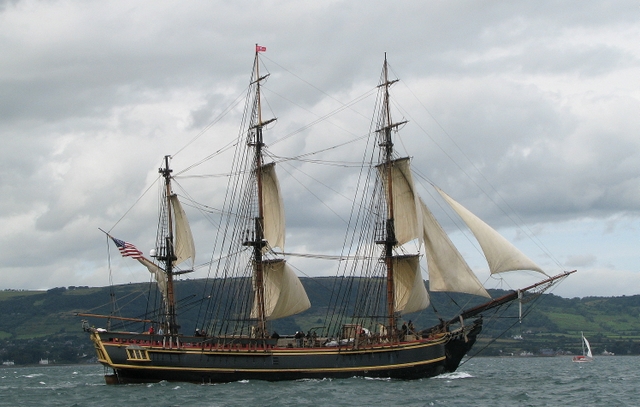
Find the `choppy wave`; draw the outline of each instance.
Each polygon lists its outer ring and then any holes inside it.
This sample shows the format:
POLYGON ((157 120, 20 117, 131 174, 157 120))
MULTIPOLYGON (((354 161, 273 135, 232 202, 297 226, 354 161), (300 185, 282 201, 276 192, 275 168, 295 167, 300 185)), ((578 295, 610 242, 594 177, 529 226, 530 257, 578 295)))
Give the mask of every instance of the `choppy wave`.
POLYGON ((214 385, 163 382, 145 385, 108 386, 103 380, 104 369, 98 365, 15 367, 0 372, 0 406, 31 405, 64 406, 151 405, 155 407, 174 406, 223 406, 270 405, 302 407, 335 405, 446 406, 472 405, 476 407, 517 405, 542 406, 566 405, 571 406, 637 406, 636 385, 640 376, 637 366, 640 358, 614 356, 600 359, 588 366, 577 366, 568 358, 475 358, 473 364, 467 364, 459 371, 428 379, 407 381, 360 377, 345 379, 315 379, 281 382, 245 381, 214 385))
POLYGON ((454 372, 452 373, 446 373, 435 377, 434 379, 445 379, 449 380, 464 379, 475 377, 469 373, 465 372, 454 372))

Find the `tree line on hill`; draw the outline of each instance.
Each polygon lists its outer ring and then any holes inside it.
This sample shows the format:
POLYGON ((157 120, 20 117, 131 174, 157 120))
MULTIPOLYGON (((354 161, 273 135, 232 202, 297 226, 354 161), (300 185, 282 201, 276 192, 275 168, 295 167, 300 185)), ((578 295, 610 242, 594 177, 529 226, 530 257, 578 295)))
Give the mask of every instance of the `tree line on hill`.
MULTIPOLYGON (((159 298, 154 284, 135 283, 110 287, 59 287, 44 291, 5 290, 0 292, 0 359, 4 362, 12 361, 16 364, 33 364, 44 358, 54 363, 77 363, 95 361, 93 346, 81 328, 81 318, 75 315, 79 312, 102 314, 116 313, 123 316, 142 318, 158 306, 159 298)), ((595 354, 605 350, 621 355, 640 355, 640 296, 564 298, 551 294, 542 294, 521 322, 519 318, 517 301, 496 319, 485 320, 482 336, 471 354, 486 355, 517 355, 523 352, 538 354, 579 353, 581 348, 580 332, 590 339, 595 354)), ((332 278, 301 278, 313 306, 301 314, 275 321, 271 329, 281 333, 305 332, 321 324, 329 304, 329 287, 341 282, 332 278)), ((200 304, 207 298, 205 279, 179 280, 176 285, 181 331, 190 334, 202 325, 200 304)), ((467 308, 473 305, 474 297, 460 294, 431 293, 432 309, 404 316, 405 321, 411 320, 418 329, 436 325, 439 317, 445 320, 457 314, 462 307, 467 308)), ((136 331, 146 329, 140 324, 114 322, 112 328, 136 331)), ((106 320, 95 318, 83 318, 96 327, 105 326, 106 320)), ((494 298, 507 292, 500 290, 489 290, 494 298)))

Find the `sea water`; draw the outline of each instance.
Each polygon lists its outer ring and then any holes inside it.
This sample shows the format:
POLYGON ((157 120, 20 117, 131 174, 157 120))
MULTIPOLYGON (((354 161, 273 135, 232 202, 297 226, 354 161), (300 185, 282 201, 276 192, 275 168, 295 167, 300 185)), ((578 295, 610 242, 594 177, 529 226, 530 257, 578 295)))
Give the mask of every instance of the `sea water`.
POLYGON ((288 382, 243 381, 223 384, 207 385, 165 382, 150 384, 107 386, 103 380, 104 369, 101 365, 37 366, 19 367, 13 366, 0 368, 0 406, 246 406, 511 406, 640 406, 640 357, 596 357, 592 363, 572 363, 570 356, 544 358, 534 357, 472 358, 462 365, 457 372, 427 379, 409 381, 361 378, 326 380, 303 380, 288 382))

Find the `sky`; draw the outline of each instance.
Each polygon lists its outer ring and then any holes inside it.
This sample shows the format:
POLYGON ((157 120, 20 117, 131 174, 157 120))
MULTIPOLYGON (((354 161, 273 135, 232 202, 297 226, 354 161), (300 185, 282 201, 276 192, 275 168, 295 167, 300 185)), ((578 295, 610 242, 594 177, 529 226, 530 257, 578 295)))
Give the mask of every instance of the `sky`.
MULTIPOLYGON (((256 43, 268 47, 260 58, 270 76, 264 88, 265 112, 279 119, 264 134, 271 153, 282 161, 278 168, 287 211, 287 251, 337 254, 341 248, 354 175, 341 175, 342 166, 281 159, 323 150, 344 142, 347 146, 313 155, 318 159, 344 163, 357 161, 360 152, 357 140, 369 132, 383 59, 386 52, 393 78, 394 119, 409 121, 401 129, 396 147, 411 158, 421 184, 434 183, 503 234, 551 275, 578 269, 553 292, 565 297, 640 295, 640 257, 637 252, 640 215, 640 1, 538 1, 532 2, 403 0, 260 1, 73 1, 0 0, 0 221, 0 289, 35 289, 148 281, 150 275, 134 261, 115 256, 99 227, 147 252, 155 242, 158 170, 165 155, 171 155, 179 193, 216 209, 227 185, 221 174, 230 169, 230 155, 215 154, 237 138, 243 99, 251 72, 256 43)), ((187 205, 202 262, 210 259, 215 224, 187 205)), ((304 275, 331 275, 332 267, 296 258, 289 261, 304 275)), ((461 249, 484 282, 487 267, 477 255, 477 243, 461 249)), ((468 234, 447 220, 443 224, 464 247, 468 234)))

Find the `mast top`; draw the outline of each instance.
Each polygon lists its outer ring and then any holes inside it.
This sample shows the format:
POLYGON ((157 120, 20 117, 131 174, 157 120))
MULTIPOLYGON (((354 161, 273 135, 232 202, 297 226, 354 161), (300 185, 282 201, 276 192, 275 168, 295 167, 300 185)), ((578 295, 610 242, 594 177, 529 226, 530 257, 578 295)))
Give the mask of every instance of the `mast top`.
POLYGON ((159 168, 158 172, 163 175, 165 179, 169 179, 170 175, 173 171, 173 170, 169 168, 169 159, 172 157, 169 155, 165 155, 164 159, 165 163, 165 167, 163 168, 159 168))

